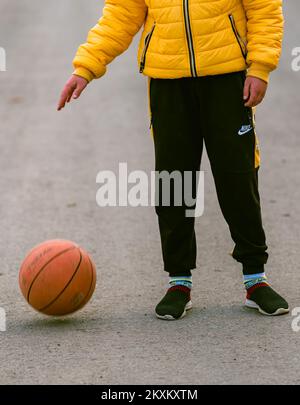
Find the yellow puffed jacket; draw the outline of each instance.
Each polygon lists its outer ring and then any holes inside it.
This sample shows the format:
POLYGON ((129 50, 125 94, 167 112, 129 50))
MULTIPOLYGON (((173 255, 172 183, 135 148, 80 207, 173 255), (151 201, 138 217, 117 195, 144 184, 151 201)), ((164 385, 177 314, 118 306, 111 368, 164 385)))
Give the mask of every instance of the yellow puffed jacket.
POLYGON ((280 57, 283 28, 282 0, 106 0, 103 15, 96 26, 91 29, 86 43, 80 46, 74 60, 75 74, 90 80, 103 76, 109 63, 128 48, 134 36, 144 24, 144 30, 139 44, 138 59, 141 73, 153 78, 170 78, 191 77, 222 74, 248 69, 248 74, 268 81, 269 73, 276 68, 280 57))

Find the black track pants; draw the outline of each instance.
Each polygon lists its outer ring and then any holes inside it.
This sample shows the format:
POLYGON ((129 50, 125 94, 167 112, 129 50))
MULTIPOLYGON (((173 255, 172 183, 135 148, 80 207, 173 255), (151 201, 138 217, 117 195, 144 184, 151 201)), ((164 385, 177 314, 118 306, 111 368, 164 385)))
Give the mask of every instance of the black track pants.
MULTIPOLYGON (((233 257, 243 265, 244 274, 252 274, 262 272, 268 257, 264 230, 262 224, 258 184, 259 154, 253 119, 252 110, 244 106, 243 97, 243 88, 245 77, 245 71, 223 75, 193 78, 171 79, 150 79, 150 102, 155 150, 156 172, 191 171, 195 173, 199 171, 204 142, 210 161, 220 206, 225 219, 229 226, 234 245, 233 257)), ((186 205, 177 206, 172 203, 165 207, 159 200, 155 208, 158 216, 164 264, 164 269, 171 275, 188 275, 196 266, 196 241, 194 227, 195 219, 186 217, 186 205)), ((197 187, 196 181, 192 185, 194 193, 197 187)))

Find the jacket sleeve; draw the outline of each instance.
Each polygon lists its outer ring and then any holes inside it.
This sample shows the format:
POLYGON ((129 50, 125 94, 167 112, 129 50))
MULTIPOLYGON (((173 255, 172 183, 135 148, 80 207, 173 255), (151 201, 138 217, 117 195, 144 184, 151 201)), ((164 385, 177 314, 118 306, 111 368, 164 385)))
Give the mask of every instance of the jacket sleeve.
POLYGON ((144 0, 106 0, 103 11, 103 15, 96 25, 90 30, 86 43, 80 46, 74 59, 73 64, 75 69, 74 74, 81 76, 90 81, 95 78, 99 78, 105 74, 107 65, 116 57, 125 51, 129 46, 134 36, 141 28, 145 20, 147 8, 144 0))
POLYGON ((242 0, 246 12, 247 20, 247 44, 248 49, 247 62, 249 66, 248 75, 260 78, 267 82, 271 71, 277 67, 281 53, 284 22, 282 8, 282 0, 242 0))

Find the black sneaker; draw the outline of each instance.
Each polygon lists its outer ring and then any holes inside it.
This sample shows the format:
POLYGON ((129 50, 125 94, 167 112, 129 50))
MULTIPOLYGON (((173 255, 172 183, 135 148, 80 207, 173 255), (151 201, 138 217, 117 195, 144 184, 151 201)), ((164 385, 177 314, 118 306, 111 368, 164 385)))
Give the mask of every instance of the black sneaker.
POLYGON ((263 315, 274 316, 286 314, 289 312, 289 306, 285 299, 282 297, 269 286, 267 285, 263 285, 256 288, 253 287, 248 290, 245 305, 246 307, 256 309, 263 315))
POLYGON ((168 320, 177 320, 182 318, 186 315, 186 311, 192 309, 192 304, 190 294, 191 290, 187 287, 183 286, 174 286, 169 289, 166 294, 156 307, 155 311, 156 315, 159 319, 168 320))

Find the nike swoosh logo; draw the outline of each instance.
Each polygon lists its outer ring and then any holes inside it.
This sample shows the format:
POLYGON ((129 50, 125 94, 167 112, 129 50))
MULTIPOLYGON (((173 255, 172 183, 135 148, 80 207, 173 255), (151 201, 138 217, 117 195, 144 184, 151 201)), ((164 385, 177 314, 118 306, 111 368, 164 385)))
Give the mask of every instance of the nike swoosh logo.
POLYGON ((250 132, 253 128, 251 126, 246 128, 241 128, 238 133, 238 135, 239 135, 241 136, 246 134, 250 132))

